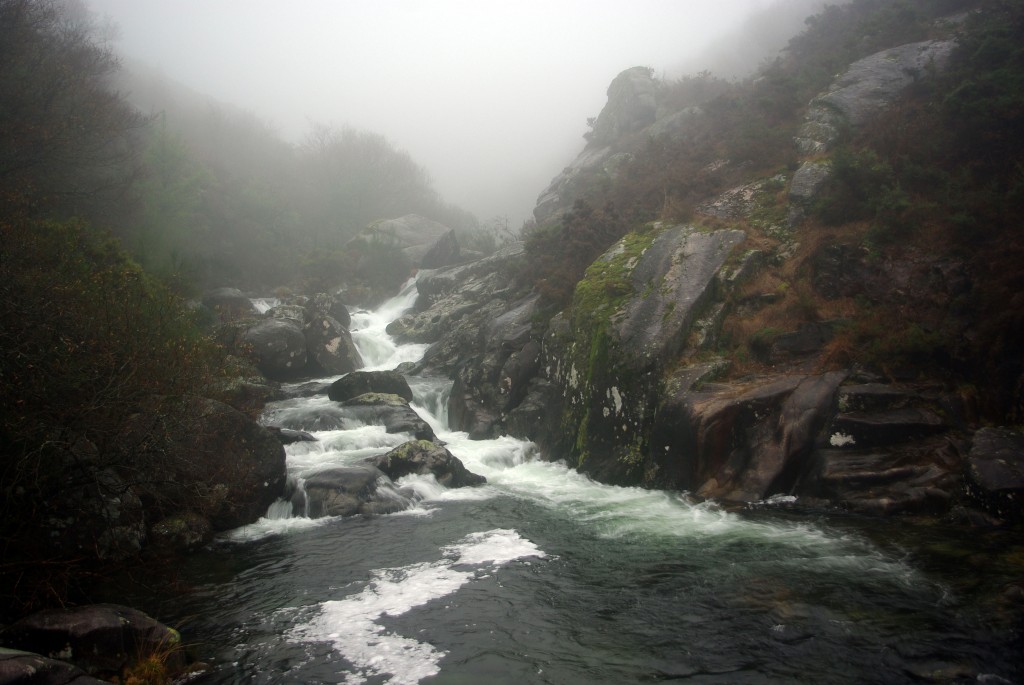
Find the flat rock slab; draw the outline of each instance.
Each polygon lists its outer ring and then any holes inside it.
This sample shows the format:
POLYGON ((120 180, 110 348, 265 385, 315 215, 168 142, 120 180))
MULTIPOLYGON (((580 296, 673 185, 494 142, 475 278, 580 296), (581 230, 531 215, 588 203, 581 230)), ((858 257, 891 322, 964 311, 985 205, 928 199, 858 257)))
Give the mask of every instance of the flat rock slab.
POLYGON ((936 434, 946 430, 946 424, 937 414, 926 408, 904 408, 879 412, 850 412, 837 415, 832 423, 829 440, 832 447, 847 447, 866 448, 896 444, 936 434))

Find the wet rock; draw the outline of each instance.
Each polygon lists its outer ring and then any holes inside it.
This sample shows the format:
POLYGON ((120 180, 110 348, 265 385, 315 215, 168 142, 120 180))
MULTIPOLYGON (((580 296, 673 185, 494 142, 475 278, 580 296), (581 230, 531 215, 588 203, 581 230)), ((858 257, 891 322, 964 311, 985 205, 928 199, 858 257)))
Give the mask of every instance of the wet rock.
POLYGON ((292 444, 298 442, 308 442, 317 441, 316 437, 305 431, 271 426, 267 426, 267 429, 277 436, 282 445, 292 444))
POLYGON ((968 460, 967 476, 969 497, 987 511, 1001 519, 1017 521, 1024 518, 1024 433, 1006 428, 992 428, 986 427, 977 431, 974 436, 968 460))
POLYGON ((394 480, 410 474, 426 475, 433 474, 440 485, 450 488, 478 485, 487 482, 484 477, 470 472, 459 459, 441 445, 425 440, 417 440, 405 443, 385 454, 373 459, 371 463, 394 480))
POLYGON ((920 400, 919 396, 901 387, 879 383, 866 383, 844 386, 839 390, 838 406, 840 412, 871 412, 905 408, 911 404, 920 400))
MULTIPOLYGON (((669 361, 682 350, 688 331, 700 312, 716 296, 717 274, 733 248, 745 239, 743 231, 729 230, 700 233, 687 226, 679 226, 661 233, 636 262, 629 275, 634 291, 614 316, 613 330, 618 348, 625 354, 624 361, 632 369, 648 370, 654 365, 669 361)), ((600 259, 605 259, 618 248, 614 247, 600 259)))
POLYGON ((392 246, 402 254, 412 268, 436 268, 457 262, 460 258, 460 250, 454 230, 437 222, 415 214, 409 214, 398 218, 376 222, 350 242, 357 243, 377 243, 392 246))
POLYGON ((326 375, 347 374, 363 366, 363 362, 348 330, 332 317, 327 315, 319 315, 312 318, 304 327, 308 363, 314 373, 322 373, 326 375))
POLYGON ((413 394, 408 382, 403 375, 395 371, 358 371, 349 374, 331 384, 328 389, 328 397, 333 401, 344 402, 366 393, 396 394, 407 402, 412 402, 413 394))
POLYGON ((373 515, 391 513, 411 507, 412 500, 398 491, 385 474, 372 465, 356 465, 358 466, 332 468, 313 474, 306 479, 305 488, 307 501, 306 510, 311 518, 331 516, 373 515))
POLYGON ((831 423, 829 441, 833 447, 844 447, 869 448, 905 442, 921 438, 945 431, 948 427, 941 417, 929 409, 921 407, 908 407, 898 409, 870 412, 855 411, 838 414, 831 423))
POLYGON ((340 297, 327 293, 316 293, 307 303, 304 310, 306 322, 321 317, 331 317, 343 328, 349 330, 351 326, 351 318, 349 310, 340 297))
POLYGON ((815 455, 813 472, 801 485, 801 493, 823 498, 842 508, 874 515, 888 515, 900 513, 946 513, 953 506, 953 496, 961 487, 962 455, 958 446, 944 437, 934 437, 890 447, 861 450, 838 448, 820 449, 815 455))
POLYGON ((806 120, 797 137, 798 146, 803 154, 815 154, 833 147, 844 125, 860 126, 891 105, 902 92, 931 68, 943 68, 956 45, 954 41, 925 41, 888 49, 854 62, 830 87, 828 91, 814 99, 809 106, 806 120))
POLYGON ((129 607, 113 604, 96 604, 66 609, 50 609, 37 612, 14 623, 3 632, 3 640, 7 645, 71 663, 92 675, 118 674, 122 669, 141 657, 153 653, 166 653, 170 671, 180 670, 185 666, 184 652, 178 648, 182 639, 177 632, 143 613, 129 607))
POLYGON ((368 425, 383 425, 388 433, 411 433, 417 440, 434 440, 435 436, 429 424, 414 411, 405 399, 397 395, 380 393, 367 393, 343 402, 342 409, 344 415, 368 425))
POLYGON ((305 325, 307 318, 306 309, 300 305, 290 304, 282 304, 271 308, 266 313, 266 317, 269 318, 290 321, 300 327, 305 325))
POLYGON ((110 685, 108 681, 98 679, 86 674, 83 670, 64 661, 48 658, 34 653, 0 647, 0 685, 110 685))
POLYGON ((773 340, 770 348, 769 359, 772 363, 780 363, 793 358, 806 356, 820 352, 827 343, 832 340, 838 322, 807 322, 800 325, 797 330, 779 334, 773 340))
POLYGON ((175 554, 193 551, 208 543, 212 538, 213 533, 211 525, 208 519, 194 512, 183 514, 166 518, 154 524, 150 529, 149 542, 147 549, 158 553, 175 554))
POLYGON ((305 370, 307 359, 307 350, 306 339, 301 328, 294 321, 279 319, 265 319, 246 329, 241 338, 242 342, 250 347, 257 360, 257 365, 262 373, 273 380, 287 380, 297 377, 305 370))
POLYGON ((233 288, 219 288, 206 293, 202 298, 202 305, 214 313, 219 322, 228 322, 255 316, 257 312, 250 299, 238 290, 233 288))

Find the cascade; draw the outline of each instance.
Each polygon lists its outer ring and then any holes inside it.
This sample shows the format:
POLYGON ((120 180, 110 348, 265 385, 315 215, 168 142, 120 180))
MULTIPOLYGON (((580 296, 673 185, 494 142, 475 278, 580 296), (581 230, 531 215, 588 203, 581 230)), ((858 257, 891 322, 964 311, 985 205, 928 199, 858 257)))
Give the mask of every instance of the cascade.
MULTIPOLYGON (((404 501, 402 510, 387 515, 309 518, 302 491, 308 479, 324 469, 351 465, 394 448, 412 437, 352 420, 324 395, 294 397, 269 404, 264 422, 309 431, 318 439, 286 446, 291 496, 273 505, 261 521, 231 532, 184 571, 197 591, 172 600, 174 610, 190 618, 190 635, 215 652, 214 683, 343 682, 406 685, 428 682, 603 684, 656 681, 792 683, 851 682, 916 682, 936 673, 971 673, 978 682, 1011 682, 1020 675, 1005 635, 956 583, 957 568, 946 577, 917 567, 903 552, 875 544, 871 527, 856 521, 839 526, 788 518, 767 505, 744 513, 728 512, 709 502, 696 504, 678 493, 599 485, 557 460, 539 459, 533 444, 507 436, 475 441, 447 425, 448 379, 409 376, 416 411, 469 470, 487 477, 486 485, 447 490, 430 477, 408 476, 381 486, 404 501)), ((415 303, 415 284, 411 283, 378 310, 353 313, 352 336, 369 369, 389 369, 420 358, 427 346, 395 344, 385 327, 415 303)))

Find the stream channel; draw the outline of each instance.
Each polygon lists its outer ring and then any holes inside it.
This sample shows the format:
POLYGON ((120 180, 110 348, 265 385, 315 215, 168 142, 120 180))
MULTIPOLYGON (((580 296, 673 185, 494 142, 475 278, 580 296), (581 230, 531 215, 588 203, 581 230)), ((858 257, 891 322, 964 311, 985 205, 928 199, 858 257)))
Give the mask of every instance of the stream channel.
MULTIPOLYGON (((814 683, 1021 682, 1022 672, 1013 622, 992 599, 1002 581, 984 549, 1004 542, 964 533, 958 541, 930 527, 836 515, 799 515, 767 505, 729 513, 711 503, 693 505, 677 493, 605 486, 538 454, 533 444, 509 437, 474 441, 447 428, 446 401, 450 380, 409 376, 415 397, 413 406, 468 469, 488 478, 484 486, 447 490, 428 477, 406 477, 397 484, 416 493, 411 509, 387 516, 308 519, 279 502, 259 522, 231 532, 175 569, 178 585, 142 600, 146 608, 181 631, 214 670, 202 683, 576 684, 668 682, 693 683, 814 683)), ((338 418, 337 406, 323 394, 274 402, 266 408, 264 423, 311 431, 319 440, 287 446, 288 474, 299 480, 319 469, 349 464, 386 451, 412 438, 338 418)), ((414 286, 374 311, 353 313, 352 333, 368 369, 389 369, 422 356, 426 345, 396 346, 383 328, 415 302, 414 286)))

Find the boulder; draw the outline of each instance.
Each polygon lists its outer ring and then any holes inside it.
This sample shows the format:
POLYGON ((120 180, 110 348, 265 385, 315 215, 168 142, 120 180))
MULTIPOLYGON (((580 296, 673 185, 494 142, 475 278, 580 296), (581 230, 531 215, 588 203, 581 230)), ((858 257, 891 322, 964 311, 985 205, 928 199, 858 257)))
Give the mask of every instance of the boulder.
POLYGON ((393 480, 412 474, 424 475, 433 474, 440 485, 450 488, 479 485, 487 482, 484 477, 468 471, 460 460, 444 447, 433 442, 424 440, 416 440, 405 443, 385 454, 372 459, 370 462, 393 480))
POLYGON ((398 218, 376 222, 351 241, 355 243, 377 243, 390 246, 401 252, 412 268, 436 268, 457 262, 460 258, 459 247, 454 230, 437 222, 415 214, 409 214, 398 218))
POLYGON ((659 422, 652 438, 656 455, 660 447, 664 453, 659 460, 662 480, 667 479, 681 489, 691 490, 701 496, 740 502, 755 502, 774 494, 789 494, 809 465, 819 434, 831 415, 836 391, 845 374, 831 373, 822 375, 786 375, 728 384, 706 384, 697 390, 698 382, 690 379, 674 394, 666 397, 659 408, 659 422))
POLYGON ((833 419, 829 431, 829 441, 832 446, 841 447, 871 448, 905 442, 925 437, 946 431, 948 427, 942 418, 930 409, 922 407, 907 407, 878 411, 854 411, 837 414, 833 419))
POLYGON ((173 555, 193 551, 202 547, 211 541, 213 534, 212 528, 208 519, 194 512, 188 512, 183 514, 164 518, 151 526, 147 550, 173 555))
POLYGON ((407 381, 403 375, 395 371, 358 371, 349 374, 331 384, 327 391, 328 396, 332 401, 343 402, 367 393, 374 393, 398 395, 407 403, 412 401, 413 393, 407 381))
POLYGON ((416 439, 434 440, 435 436, 431 427, 411 408, 406 400, 398 395, 378 393, 367 393, 345 401, 341 408, 343 415, 368 425, 383 425, 388 433, 411 433, 416 439))
POLYGON ((286 479, 284 447, 273 433, 237 410, 217 401, 193 396, 154 398, 129 420, 115 444, 121 476, 138 492, 150 521, 193 511, 209 519, 215 532, 230 529, 256 521, 281 494, 286 479))
POLYGON ((811 471, 797 490, 800 495, 829 501, 835 506, 865 514, 886 515, 905 513, 923 513, 940 514, 949 511, 953 503, 953 495, 963 487, 961 473, 963 461, 959 447, 944 436, 938 436, 887 447, 862 450, 830 447, 818 450, 814 456, 811 471))
POLYGON ((219 322, 229 322, 254 316, 258 313, 251 300, 240 291, 234 288, 224 287, 207 292, 202 298, 202 305, 214 313, 219 322))
POLYGON ((999 519, 1017 521, 1024 518, 1024 434, 1018 431, 1000 427, 993 428, 985 427, 975 433, 968 458, 967 471, 967 491, 972 500, 999 519))
POLYGON ((306 510, 309 517, 366 515, 385 514, 403 510, 412 506, 413 500, 397 490, 385 474, 372 465, 364 464, 355 466, 333 468, 318 472, 308 477, 305 482, 306 510))
POLYGON ((797 137, 798 146, 803 154, 819 153, 832 147, 844 125, 861 126, 892 104, 903 91, 932 68, 943 69, 956 45, 955 40, 918 42, 881 51, 851 64, 843 74, 833 82, 828 91, 811 100, 805 122, 797 137))
POLYGON ((361 356, 352 339, 350 332, 330 315, 318 315, 311 318, 304 328, 307 356, 307 362, 313 371, 328 375, 347 374, 362 366, 363 362, 361 356))
POLYGON ((310 442, 317 441, 316 437, 305 431, 272 426, 267 426, 267 429, 277 436, 282 445, 287 445, 299 442, 310 442))
POLYGON ((100 680, 87 674, 83 670, 64 661, 48 658, 34 653, 0 647, 0 685, 110 685, 109 681, 100 680))
POLYGON ((293 321, 281 319, 265 319, 247 328, 241 336, 242 342, 249 346, 257 361, 257 366, 264 375, 274 380, 288 380, 297 377, 305 370, 307 359, 307 348, 306 339, 300 326, 293 321))
POLYGON ((325 316, 335 319, 341 326, 347 330, 351 328, 351 318, 349 310, 340 297, 327 293, 317 293, 307 303, 305 309, 307 320, 325 316))
POLYGON ((305 325, 307 318, 306 309, 300 305, 294 304, 282 304, 271 308, 267 311, 265 316, 268 318, 290 321, 300 327, 305 325))
POLYGON ((113 675, 140 658, 153 653, 167 654, 169 670, 181 670, 185 663, 180 636, 177 632, 140 611, 116 604, 95 604, 72 608, 43 610, 21 619, 4 630, 3 637, 5 643, 16 648, 67 661, 93 675, 113 675))

